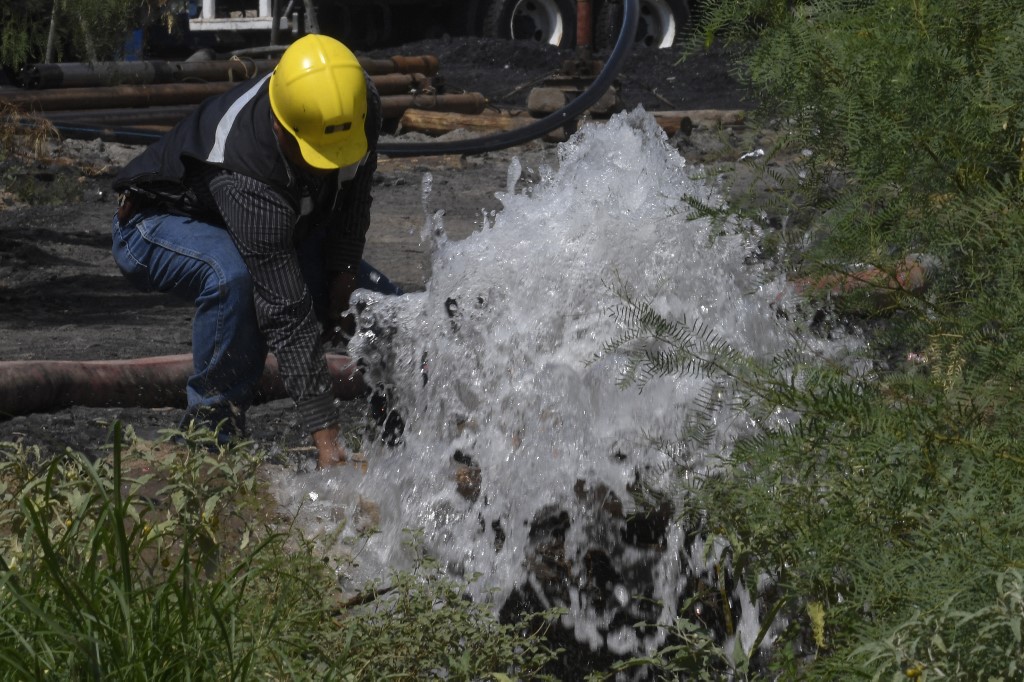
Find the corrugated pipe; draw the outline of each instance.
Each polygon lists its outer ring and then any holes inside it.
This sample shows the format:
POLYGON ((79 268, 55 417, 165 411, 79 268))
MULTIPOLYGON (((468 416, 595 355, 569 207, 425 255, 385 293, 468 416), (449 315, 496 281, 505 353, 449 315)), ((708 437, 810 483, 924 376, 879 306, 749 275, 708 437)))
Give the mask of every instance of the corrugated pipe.
MULTIPOLYGON (((124 360, 84 361, 0 361, 0 416, 7 417, 32 413, 57 411, 74 405, 93 407, 183 407, 186 403, 185 385, 194 370, 191 355, 176 355, 124 360)), ((327 359, 333 382, 334 395, 339 399, 350 400, 366 395, 367 389, 354 360, 346 356, 328 354, 327 359)), ((286 397, 276 359, 269 354, 255 402, 264 402, 286 397)))

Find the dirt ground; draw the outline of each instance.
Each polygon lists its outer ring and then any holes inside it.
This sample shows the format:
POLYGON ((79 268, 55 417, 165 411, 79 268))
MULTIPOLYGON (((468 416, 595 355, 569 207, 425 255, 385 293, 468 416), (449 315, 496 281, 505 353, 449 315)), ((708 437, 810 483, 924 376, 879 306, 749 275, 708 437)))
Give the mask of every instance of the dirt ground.
MULTIPOLYGON (((12 157, 0 158, 0 356, 0 360, 88 360, 119 359, 189 353, 191 306, 163 295, 138 293, 123 279, 110 258, 110 225, 115 203, 109 185, 115 172, 141 149, 97 141, 66 140, 42 160, 27 162, 12 157)), ((482 155, 381 159, 366 259, 408 290, 421 289, 429 276, 427 255, 418 238, 426 215, 443 208, 449 237, 463 238, 479 226, 483 211, 500 208, 493 194, 505 188, 509 160, 518 155, 525 169, 557 163, 556 144, 534 141, 520 147, 482 155), (425 202, 421 185, 425 171, 433 175, 433 189, 425 202)), ((438 54, 441 75, 449 91, 482 92, 494 105, 523 106, 529 89, 556 71, 572 53, 541 45, 477 39, 443 39, 416 43, 369 55, 438 54)), ((649 110, 692 109, 753 109, 753 104, 730 74, 725 56, 717 52, 680 61, 679 51, 638 49, 628 59, 618 80, 619 92, 626 109, 640 105, 649 110)), ((51 452, 62 452, 66 446, 98 455, 106 441, 109 424, 120 418, 148 438, 178 423, 179 409, 75 407, 54 412, 0 418, 0 441, 22 440, 51 452)), ((765 132, 748 127, 717 129, 698 128, 688 135, 679 135, 673 140, 688 161, 733 167, 740 155, 759 146, 765 132)), ((284 400, 254 408, 250 416, 251 435, 259 442, 285 445, 290 465, 309 467, 313 456, 295 427, 290 401, 284 400)), ((349 426, 363 422, 366 405, 346 404, 343 415, 349 426)))

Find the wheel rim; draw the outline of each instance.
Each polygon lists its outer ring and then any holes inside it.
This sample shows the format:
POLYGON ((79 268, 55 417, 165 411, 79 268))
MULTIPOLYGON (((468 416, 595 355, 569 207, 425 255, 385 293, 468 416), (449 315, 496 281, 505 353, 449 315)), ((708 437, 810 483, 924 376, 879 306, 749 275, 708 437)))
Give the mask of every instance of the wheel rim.
POLYGON ((674 13, 666 0, 641 0, 636 42, 652 47, 663 48, 671 47, 675 40, 677 29, 674 13))
POLYGON ((510 21, 510 34, 513 39, 527 39, 559 46, 563 38, 565 27, 562 15, 555 0, 521 0, 514 5, 510 21))

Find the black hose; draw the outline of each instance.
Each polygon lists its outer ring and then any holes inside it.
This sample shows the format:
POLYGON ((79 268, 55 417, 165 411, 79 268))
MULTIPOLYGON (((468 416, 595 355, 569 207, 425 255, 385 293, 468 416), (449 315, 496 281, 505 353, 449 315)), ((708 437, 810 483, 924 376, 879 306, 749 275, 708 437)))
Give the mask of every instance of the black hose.
POLYGON ((379 154, 391 157, 404 157, 452 154, 475 155, 516 146, 540 137, 570 122, 595 104, 605 93, 617 75, 628 52, 633 48, 639 13, 639 0, 624 0, 624 13, 622 25, 615 45, 602 70, 586 90, 560 109, 530 124, 515 130, 488 136, 447 142, 405 143, 379 143, 377 150, 379 154))
POLYGON ((106 142, 112 142, 131 145, 149 145, 160 139, 164 134, 140 128, 120 126, 115 127, 97 126, 67 122, 51 122, 44 120, 28 118, 21 118, 16 124, 18 129, 26 131, 33 131, 41 129, 50 129, 55 130, 65 139, 93 140, 98 138, 106 142))

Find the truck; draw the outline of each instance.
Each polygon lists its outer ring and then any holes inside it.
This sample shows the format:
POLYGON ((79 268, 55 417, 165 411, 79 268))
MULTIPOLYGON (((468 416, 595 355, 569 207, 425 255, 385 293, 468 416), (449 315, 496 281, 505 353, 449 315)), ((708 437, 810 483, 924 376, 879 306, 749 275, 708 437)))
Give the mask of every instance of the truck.
MULTIPOLYGON (((354 49, 370 50, 412 41, 451 35, 538 41, 562 47, 575 47, 577 29, 576 0, 357 0, 188 0, 186 4, 187 30, 197 42, 209 44, 253 43, 262 40, 265 45, 272 34, 276 40, 309 32, 320 32, 337 38, 354 49)), ((638 44, 656 48, 668 48, 675 44, 690 21, 689 0, 640 0, 639 24, 635 39, 638 44)), ((611 48, 621 27, 622 0, 587 0, 592 20, 592 47, 599 50, 611 48)))

